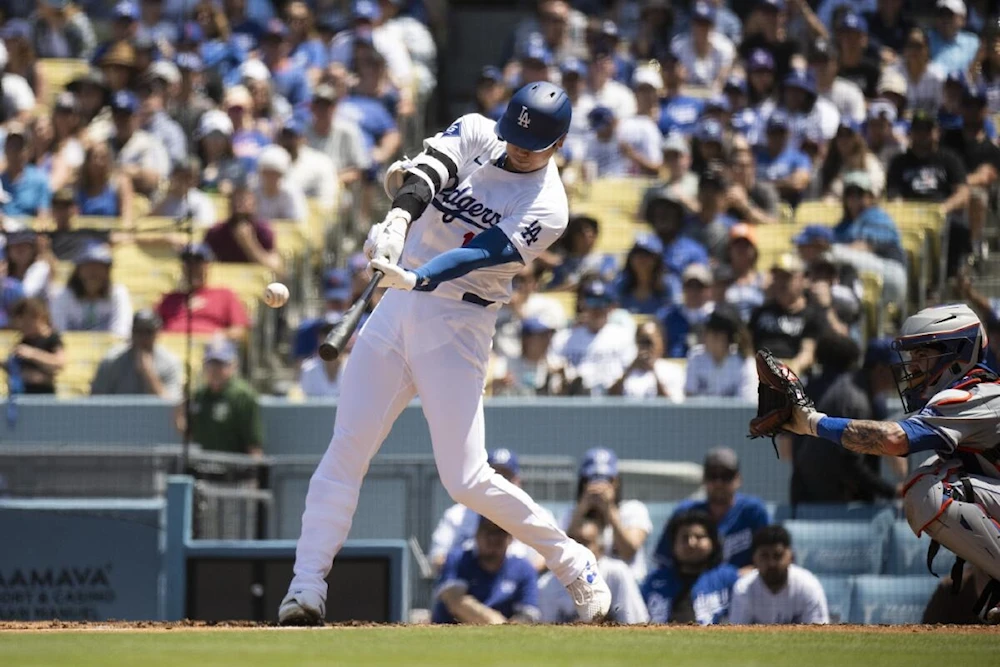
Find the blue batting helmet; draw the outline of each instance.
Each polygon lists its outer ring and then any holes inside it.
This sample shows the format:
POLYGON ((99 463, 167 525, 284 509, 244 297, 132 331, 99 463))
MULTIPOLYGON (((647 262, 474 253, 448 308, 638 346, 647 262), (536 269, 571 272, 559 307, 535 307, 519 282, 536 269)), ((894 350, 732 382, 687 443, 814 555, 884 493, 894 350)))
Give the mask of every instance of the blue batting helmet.
POLYGON ((553 84, 546 82, 536 82, 524 86, 513 95, 503 115, 497 123, 496 132, 499 138, 518 147, 535 152, 543 151, 551 147, 567 133, 570 125, 572 113, 570 100, 564 90, 553 84))

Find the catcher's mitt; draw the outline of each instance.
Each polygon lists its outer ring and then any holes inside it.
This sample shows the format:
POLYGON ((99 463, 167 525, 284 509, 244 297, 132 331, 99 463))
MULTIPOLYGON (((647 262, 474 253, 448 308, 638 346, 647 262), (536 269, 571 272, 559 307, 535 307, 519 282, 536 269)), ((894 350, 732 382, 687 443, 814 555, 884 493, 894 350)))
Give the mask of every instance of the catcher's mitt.
POLYGON ((759 382, 758 391, 758 407, 757 416, 749 422, 749 437, 754 438, 768 436, 774 439, 782 430, 782 426, 792 418, 793 405, 802 408, 814 408, 813 402, 805 393, 803 385, 795 373, 784 363, 776 358, 766 348, 756 352, 756 363, 759 382))

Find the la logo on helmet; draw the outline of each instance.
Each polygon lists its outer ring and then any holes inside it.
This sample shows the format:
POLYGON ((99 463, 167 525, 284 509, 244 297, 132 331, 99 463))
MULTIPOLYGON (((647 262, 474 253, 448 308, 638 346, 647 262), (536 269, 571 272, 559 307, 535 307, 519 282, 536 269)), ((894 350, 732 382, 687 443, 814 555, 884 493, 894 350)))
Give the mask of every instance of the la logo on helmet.
POLYGON ((522 106, 522 110, 520 113, 517 121, 519 126, 523 128, 528 128, 530 124, 530 118, 526 106, 522 106))

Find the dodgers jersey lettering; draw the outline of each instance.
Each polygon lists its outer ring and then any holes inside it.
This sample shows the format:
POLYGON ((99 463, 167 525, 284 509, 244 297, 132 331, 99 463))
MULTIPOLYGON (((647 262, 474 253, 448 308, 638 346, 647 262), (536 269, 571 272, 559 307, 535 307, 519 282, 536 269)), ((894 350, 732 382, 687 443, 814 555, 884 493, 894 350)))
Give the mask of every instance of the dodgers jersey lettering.
MULTIPOLYGON (((404 268, 415 269, 442 253, 462 246, 475 236, 495 226, 500 227, 520 254, 524 264, 528 264, 561 236, 568 222, 568 201, 554 161, 537 171, 522 174, 507 171, 497 164, 505 156, 506 144, 495 135, 495 122, 479 114, 469 114, 461 117, 445 130, 424 142, 425 149, 433 149, 448 157, 457 167, 457 178, 448 180, 447 166, 439 159, 424 152, 414 159, 409 171, 427 180, 434 194, 431 203, 411 225, 400 262, 404 268), (441 188, 415 166, 424 164, 441 176, 441 188)), ((512 262, 478 270, 439 285, 433 292, 437 295, 460 299, 466 291, 487 300, 504 303, 508 301, 512 290, 512 280, 522 267, 520 263, 512 262)), ((530 112, 522 112, 524 122, 530 123, 530 112)))

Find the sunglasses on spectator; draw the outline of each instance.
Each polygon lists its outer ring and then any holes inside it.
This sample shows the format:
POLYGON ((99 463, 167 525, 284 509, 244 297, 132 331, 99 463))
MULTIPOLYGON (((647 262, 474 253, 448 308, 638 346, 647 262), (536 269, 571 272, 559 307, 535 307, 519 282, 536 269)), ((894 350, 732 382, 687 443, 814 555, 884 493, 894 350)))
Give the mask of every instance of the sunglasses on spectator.
POLYGON ((568 22, 567 18, 557 14, 545 13, 547 14, 542 14, 540 18, 544 22, 557 23, 564 24, 568 22))
POLYGON ((645 337, 636 339, 636 346, 644 348, 649 348, 654 346, 654 342, 651 338, 645 337))
POLYGON ((704 480, 707 482, 717 481, 728 482, 732 482, 735 478, 737 474, 736 471, 726 470, 704 470, 704 480))

